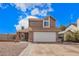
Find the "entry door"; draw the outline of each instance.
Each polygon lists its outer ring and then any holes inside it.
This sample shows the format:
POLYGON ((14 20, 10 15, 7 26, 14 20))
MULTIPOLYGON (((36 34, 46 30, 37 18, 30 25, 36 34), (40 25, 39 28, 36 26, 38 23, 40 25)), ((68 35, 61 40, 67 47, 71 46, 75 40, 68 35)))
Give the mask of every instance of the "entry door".
POLYGON ((33 35, 33 41, 36 42, 56 42, 56 32, 34 32, 33 35))
POLYGON ((20 35, 21 41, 28 41, 28 33, 21 33, 21 37, 20 35))

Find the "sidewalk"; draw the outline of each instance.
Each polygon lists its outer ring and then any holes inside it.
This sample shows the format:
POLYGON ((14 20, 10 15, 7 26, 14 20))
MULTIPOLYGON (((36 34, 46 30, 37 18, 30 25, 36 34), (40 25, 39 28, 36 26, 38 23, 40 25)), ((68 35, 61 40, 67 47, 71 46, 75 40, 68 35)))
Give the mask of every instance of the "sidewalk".
POLYGON ((30 52, 32 45, 32 43, 28 43, 28 47, 27 47, 18 55, 21 56, 29 56, 29 55, 31 51, 30 52))

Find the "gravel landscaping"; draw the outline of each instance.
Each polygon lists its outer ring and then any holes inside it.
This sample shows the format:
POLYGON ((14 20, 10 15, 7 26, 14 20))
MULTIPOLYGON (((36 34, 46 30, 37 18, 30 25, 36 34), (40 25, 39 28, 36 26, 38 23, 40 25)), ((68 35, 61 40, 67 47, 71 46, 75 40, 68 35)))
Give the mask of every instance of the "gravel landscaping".
POLYGON ((0 42, 0 56, 17 56, 27 47, 28 43, 26 42, 0 42))

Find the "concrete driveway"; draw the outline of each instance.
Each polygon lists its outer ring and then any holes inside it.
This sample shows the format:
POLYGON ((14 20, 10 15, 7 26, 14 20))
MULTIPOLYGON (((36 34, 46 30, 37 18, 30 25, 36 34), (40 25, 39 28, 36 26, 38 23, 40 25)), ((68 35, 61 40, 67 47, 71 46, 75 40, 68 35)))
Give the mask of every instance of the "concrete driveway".
POLYGON ((68 45, 68 43, 64 44, 59 44, 53 43, 49 44, 48 42, 48 44, 44 43, 46 44, 40 43, 29 43, 28 47, 19 55, 22 56, 79 56, 79 44, 73 44, 69 43, 68 45))

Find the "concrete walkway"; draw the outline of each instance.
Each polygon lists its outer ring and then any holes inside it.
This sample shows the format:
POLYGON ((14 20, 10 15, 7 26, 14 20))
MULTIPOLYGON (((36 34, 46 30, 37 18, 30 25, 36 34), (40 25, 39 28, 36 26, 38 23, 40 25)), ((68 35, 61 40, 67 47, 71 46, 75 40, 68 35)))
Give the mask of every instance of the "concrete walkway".
POLYGON ((63 55, 68 56, 79 56, 79 44, 75 45, 71 45, 61 44, 41 44, 33 43, 29 43, 28 46, 19 56, 65 56, 63 55))
POLYGON ((21 56, 28 56, 30 52, 32 45, 31 43, 28 43, 28 47, 27 47, 18 55, 21 56))

